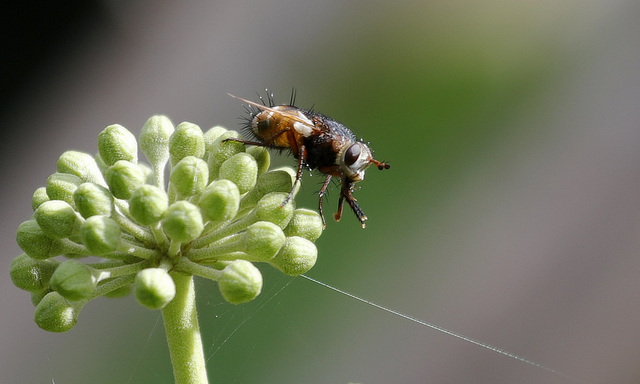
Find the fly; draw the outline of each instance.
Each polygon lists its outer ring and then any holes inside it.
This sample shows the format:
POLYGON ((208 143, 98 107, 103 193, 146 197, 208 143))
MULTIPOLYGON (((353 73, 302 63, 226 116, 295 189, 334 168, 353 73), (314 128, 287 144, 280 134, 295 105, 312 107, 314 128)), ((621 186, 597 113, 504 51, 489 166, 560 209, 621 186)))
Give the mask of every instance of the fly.
POLYGON ((247 122, 247 130, 253 140, 226 139, 246 144, 290 151, 294 158, 298 159, 296 178, 290 192, 283 205, 291 199, 295 188, 302 178, 303 168, 316 169, 326 176, 319 193, 318 209, 325 228, 326 226, 323 211, 323 198, 333 176, 341 179, 341 186, 337 212, 333 215, 336 222, 341 220, 345 200, 364 228, 367 217, 362 210, 353 195, 355 184, 365 179, 365 170, 372 164, 381 170, 390 168, 390 164, 374 159, 368 144, 358 140, 351 130, 342 124, 326 116, 294 106, 294 94, 289 105, 276 105, 272 93, 268 93, 268 104, 253 102, 230 94, 228 95, 247 103, 250 116, 247 122))

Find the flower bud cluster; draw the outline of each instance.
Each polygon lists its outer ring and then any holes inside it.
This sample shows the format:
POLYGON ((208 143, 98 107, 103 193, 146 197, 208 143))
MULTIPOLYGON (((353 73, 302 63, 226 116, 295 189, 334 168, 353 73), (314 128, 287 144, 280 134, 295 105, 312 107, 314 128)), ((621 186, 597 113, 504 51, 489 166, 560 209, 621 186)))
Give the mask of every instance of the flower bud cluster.
POLYGON ((153 116, 146 122, 139 135, 139 146, 149 163, 138 162, 138 141, 132 133, 120 125, 107 126, 98 136, 98 152, 95 156, 75 151, 67 151, 58 158, 57 171, 49 177, 45 187, 37 188, 32 197, 33 216, 18 227, 17 241, 24 253, 13 260, 10 271, 12 280, 17 287, 30 292, 35 306, 35 320, 42 329, 55 332, 67 331, 75 325, 79 311, 87 302, 102 295, 114 297, 125 295, 132 291, 141 304, 152 309, 164 308, 174 297, 177 292, 172 275, 178 273, 200 276, 217 281, 223 299, 236 304, 252 300, 261 292, 263 276, 253 263, 267 263, 289 275, 299 275, 313 267, 318 253, 314 242, 322 233, 322 220, 315 211, 295 208, 293 198, 283 205, 295 181, 295 171, 289 168, 270 169, 270 158, 266 149, 224 140, 239 137, 237 132, 215 126, 204 133, 197 125, 185 122, 175 127, 165 116, 153 116), (170 175, 165 182, 167 167, 170 175))

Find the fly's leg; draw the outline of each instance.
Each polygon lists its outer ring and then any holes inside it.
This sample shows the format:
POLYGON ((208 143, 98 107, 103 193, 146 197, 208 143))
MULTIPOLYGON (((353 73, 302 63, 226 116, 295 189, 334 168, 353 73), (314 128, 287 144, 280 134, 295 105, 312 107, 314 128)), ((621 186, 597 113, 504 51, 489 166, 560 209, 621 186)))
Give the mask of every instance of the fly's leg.
POLYGON ((334 215, 334 220, 339 221, 342 215, 344 202, 346 200, 349 205, 356 216, 360 222, 363 229, 366 227, 365 221, 368 219, 358 204, 356 199, 352 195, 353 187, 353 183, 346 180, 344 180, 342 186, 339 200, 338 205, 338 211, 334 215))
POLYGON ((326 223, 323 212, 323 198, 329 185, 332 175, 328 174, 326 177, 324 182, 319 192, 319 197, 318 210, 322 220, 324 230, 326 227, 326 223))
POLYGON ((306 164, 307 151, 305 146, 301 145, 298 149, 298 164, 297 168, 296 177, 291 189, 288 195, 285 199, 281 206, 285 205, 292 199, 295 189, 297 185, 300 181, 302 177, 303 169, 305 162, 306 164))
POLYGON ((233 138, 229 138, 222 140, 223 144, 224 142, 233 141, 238 142, 247 145, 259 146, 264 147, 268 147, 280 136, 285 133, 289 132, 288 127, 277 132, 269 138, 261 142, 259 141, 250 141, 241 139, 233 138))

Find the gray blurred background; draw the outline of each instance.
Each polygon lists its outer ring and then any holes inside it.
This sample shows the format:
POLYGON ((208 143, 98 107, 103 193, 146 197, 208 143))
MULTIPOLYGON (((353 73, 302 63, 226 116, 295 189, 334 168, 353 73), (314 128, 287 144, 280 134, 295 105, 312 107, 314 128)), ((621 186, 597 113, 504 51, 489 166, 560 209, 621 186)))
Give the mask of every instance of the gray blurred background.
MULTIPOLYGON (((640 376, 640 3, 626 0, 576 1, 343 1, 248 0, 204 2, 139 1, 25 3, 3 13, 1 182, 3 258, 0 303, 0 383, 169 383, 173 381, 159 313, 139 307, 132 298, 91 301, 73 330, 62 335, 43 332, 35 325, 29 295, 12 286, 7 272, 11 259, 20 253, 13 236, 19 223, 31 216, 30 196, 55 169, 56 157, 69 148, 95 153, 97 134, 109 124, 120 123, 136 133, 151 114, 166 113, 176 124, 187 119, 205 129, 219 124, 236 129, 244 108, 226 92, 252 99, 267 86, 284 102, 295 87, 300 107, 312 107, 342 122, 370 142, 377 158, 391 162, 390 171, 370 169, 356 196, 370 219, 364 231, 349 211, 340 223, 331 222, 318 243, 319 261, 308 275, 383 305, 475 338, 592 383, 635 383, 640 376)), ((211 383, 566 383, 570 381, 351 300, 301 278, 291 279, 264 268, 264 293, 251 304, 235 306, 224 303, 212 282, 199 282, 199 309, 211 383)), ((321 178, 305 175, 297 206, 315 207, 321 178)), ((334 188, 326 205, 330 218, 338 195, 334 188)), ((294 164, 292 158, 274 156, 277 164, 294 164)))

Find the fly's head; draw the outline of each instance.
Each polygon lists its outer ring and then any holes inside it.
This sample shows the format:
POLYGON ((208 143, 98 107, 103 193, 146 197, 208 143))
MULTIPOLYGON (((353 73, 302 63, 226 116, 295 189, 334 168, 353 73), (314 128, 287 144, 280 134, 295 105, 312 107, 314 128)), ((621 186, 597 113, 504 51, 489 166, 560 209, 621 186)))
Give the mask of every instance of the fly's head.
POLYGON ((372 164, 381 170, 390 168, 389 164, 375 160, 372 155, 370 148, 365 143, 359 142, 349 143, 342 148, 337 157, 340 168, 345 177, 352 183, 358 182, 364 180, 365 174, 365 170, 372 164))

